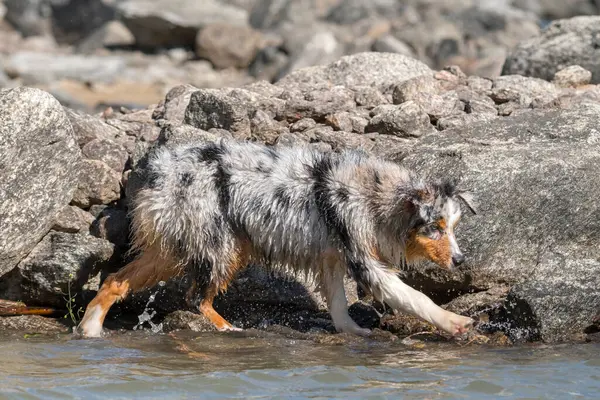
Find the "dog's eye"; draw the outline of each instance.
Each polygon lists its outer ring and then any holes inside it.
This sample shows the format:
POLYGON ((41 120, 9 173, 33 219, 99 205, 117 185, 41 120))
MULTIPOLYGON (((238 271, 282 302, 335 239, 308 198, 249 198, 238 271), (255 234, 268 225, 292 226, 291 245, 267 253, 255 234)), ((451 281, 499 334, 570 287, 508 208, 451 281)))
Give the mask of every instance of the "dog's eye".
POLYGON ((437 225, 433 224, 429 224, 420 228, 420 234, 429 238, 433 240, 438 240, 442 237, 443 233, 437 225))

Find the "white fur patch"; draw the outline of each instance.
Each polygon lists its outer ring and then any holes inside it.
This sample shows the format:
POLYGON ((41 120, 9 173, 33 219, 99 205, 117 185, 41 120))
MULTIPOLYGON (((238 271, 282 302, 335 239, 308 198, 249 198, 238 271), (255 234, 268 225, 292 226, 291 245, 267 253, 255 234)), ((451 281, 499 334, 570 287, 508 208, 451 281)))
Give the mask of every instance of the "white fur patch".
POLYGON ((80 325, 82 331, 84 336, 89 337, 100 337, 102 333, 102 323, 101 318, 103 314, 103 311, 100 305, 96 305, 93 309, 87 311, 89 316, 84 318, 80 325))

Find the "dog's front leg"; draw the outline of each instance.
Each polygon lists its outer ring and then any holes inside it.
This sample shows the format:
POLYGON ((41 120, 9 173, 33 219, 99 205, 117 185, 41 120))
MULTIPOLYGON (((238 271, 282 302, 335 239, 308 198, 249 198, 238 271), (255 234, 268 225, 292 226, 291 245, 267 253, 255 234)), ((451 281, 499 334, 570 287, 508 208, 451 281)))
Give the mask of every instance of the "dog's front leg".
POLYGON ((407 285, 398 278, 395 273, 389 271, 386 267, 375 260, 366 260, 364 263, 364 268, 361 274, 361 278, 370 287, 373 294, 378 300, 386 303, 393 308, 410 314, 431 323, 440 329, 452 335, 458 335, 467 332, 472 326, 475 321, 471 318, 459 315, 443 309, 434 303, 429 297, 407 285))

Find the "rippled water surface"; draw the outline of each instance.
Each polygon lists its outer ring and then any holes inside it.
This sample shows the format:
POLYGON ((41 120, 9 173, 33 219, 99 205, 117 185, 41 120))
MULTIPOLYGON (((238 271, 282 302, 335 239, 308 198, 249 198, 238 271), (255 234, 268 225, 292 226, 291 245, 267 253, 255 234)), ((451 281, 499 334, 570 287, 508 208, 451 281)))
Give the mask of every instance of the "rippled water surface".
POLYGON ((13 335, 0 337, 0 398, 153 398, 160 399, 191 398, 365 398, 370 399, 391 398, 420 399, 465 398, 485 399, 490 398, 532 399, 537 398, 600 398, 600 345, 534 346, 507 348, 493 348, 430 343, 417 349, 397 343, 387 344, 371 341, 342 344, 319 344, 305 340, 295 340, 269 334, 148 334, 140 331, 91 340, 74 339, 71 335, 28 337, 13 335))

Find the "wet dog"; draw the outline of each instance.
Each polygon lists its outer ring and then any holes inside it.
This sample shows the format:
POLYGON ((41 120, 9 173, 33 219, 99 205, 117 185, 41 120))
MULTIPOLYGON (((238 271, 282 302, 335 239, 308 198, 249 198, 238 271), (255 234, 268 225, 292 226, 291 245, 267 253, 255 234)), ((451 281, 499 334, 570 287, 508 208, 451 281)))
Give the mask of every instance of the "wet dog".
POLYGON ((107 277, 96 296, 89 304, 78 328, 86 337, 100 336, 105 317, 112 304, 135 292, 184 273, 192 274, 195 282, 187 298, 200 294, 199 309, 219 330, 238 330, 213 309, 213 299, 226 288, 239 271, 251 262, 308 274, 319 282, 336 330, 366 336, 371 332, 359 326, 348 314, 343 279, 348 272, 364 291, 391 307, 418 317, 453 335, 464 333, 472 326, 474 320, 442 309, 425 295, 402 282, 392 267, 430 260, 442 267, 451 269, 465 261, 453 231, 461 217, 461 203, 473 211, 468 195, 459 191, 449 182, 427 182, 401 166, 355 151, 323 153, 306 147, 276 149, 253 143, 222 140, 218 143, 180 145, 172 149, 160 148, 150 155, 146 183, 135 197, 131 208, 133 249, 138 256, 119 271, 107 277))

